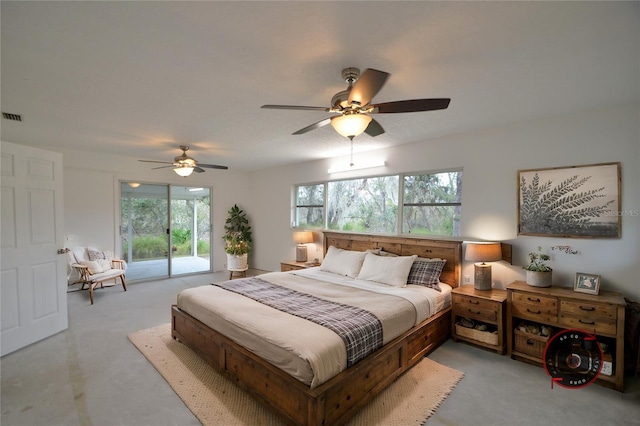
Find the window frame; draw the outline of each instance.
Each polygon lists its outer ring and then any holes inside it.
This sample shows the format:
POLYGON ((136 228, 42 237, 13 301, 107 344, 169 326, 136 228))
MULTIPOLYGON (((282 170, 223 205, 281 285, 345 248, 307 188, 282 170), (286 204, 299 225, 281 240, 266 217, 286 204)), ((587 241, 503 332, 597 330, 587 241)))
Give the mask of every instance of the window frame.
POLYGON ((461 202, 429 203, 404 203, 405 176, 424 176, 448 173, 462 173, 464 179, 464 171, 462 167, 456 167, 458 168, 442 169, 425 172, 414 172, 402 173, 400 176, 401 180, 400 185, 401 198, 399 198, 402 204, 399 208, 400 215, 398 222, 398 235, 418 235, 432 237, 438 237, 457 238, 461 235, 425 234, 419 234, 408 232, 403 232, 403 227, 404 207, 437 207, 458 206, 460 209, 460 217, 462 217, 462 194, 460 198, 461 202))
POLYGON ((328 181, 316 182, 297 184, 292 187, 292 216, 291 221, 292 229, 298 229, 302 230, 306 229, 313 230, 326 230, 327 223, 326 222, 326 207, 327 199, 328 181), (297 205, 298 197, 298 187, 307 187, 309 186, 323 186, 323 205, 297 205), (322 226, 319 227, 307 225, 301 226, 298 223, 298 208, 315 208, 318 207, 322 207, 322 226))
MULTIPOLYGON (((460 208, 460 215, 462 219, 462 207, 463 209, 462 196, 460 202, 432 203, 409 203, 405 204, 404 200, 405 184, 405 176, 412 176, 434 175, 443 173, 462 172, 464 177, 464 171, 463 167, 454 167, 452 168, 413 172, 394 173, 354 176, 341 179, 330 179, 322 181, 294 184, 292 187, 292 213, 291 224, 293 229, 302 229, 330 231, 327 227, 327 205, 329 186, 330 182, 348 181, 358 179, 367 179, 394 176, 398 177, 397 213, 395 234, 384 234, 388 235, 408 236, 423 235, 409 232, 403 232, 404 207, 421 207, 456 206, 460 208), (298 187, 313 186, 316 185, 323 185, 323 205, 298 205, 297 201, 298 187), (322 227, 317 227, 305 225, 301 226, 298 223, 298 218, 297 214, 298 208, 316 208, 321 206, 323 214, 322 227)), ((437 238, 459 238, 461 235, 440 235, 436 234, 427 236, 437 238)), ((363 232, 355 231, 347 231, 358 234, 364 234, 363 232)), ((375 232, 366 232, 373 234, 379 234, 375 232)))

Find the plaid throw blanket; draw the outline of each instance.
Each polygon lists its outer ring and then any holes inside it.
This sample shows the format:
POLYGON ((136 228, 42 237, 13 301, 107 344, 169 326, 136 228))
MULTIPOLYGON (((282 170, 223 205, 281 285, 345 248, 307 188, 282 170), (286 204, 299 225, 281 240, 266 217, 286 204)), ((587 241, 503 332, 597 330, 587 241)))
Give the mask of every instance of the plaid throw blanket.
POLYGON ((333 331, 341 337, 345 344, 347 352, 347 367, 354 364, 382 346, 383 338, 382 325, 379 319, 372 313, 360 308, 330 301, 273 284, 259 278, 252 277, 212 284, 227 290, 237 293, 284 312, 313 322, 323 326, 333 331))

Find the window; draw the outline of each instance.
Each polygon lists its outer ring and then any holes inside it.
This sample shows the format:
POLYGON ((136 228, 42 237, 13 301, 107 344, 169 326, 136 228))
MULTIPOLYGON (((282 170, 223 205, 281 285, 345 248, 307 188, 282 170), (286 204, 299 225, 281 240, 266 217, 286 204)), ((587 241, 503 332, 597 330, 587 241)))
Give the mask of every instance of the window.
POLYGON ((327 211, 327 228, 333 230, 381 233, 395 233, 397 228, 398 200, 398 187, 399 176, 371 177, 349 180, 328 182, 327 211))
POLYGON ((299 185, 295 187, 295 212, 294 227, 325 228, 331 230, 370 233, 397 234, 396 233, 447 236, 460 236, 462 180, 463 172, 459 170, 450 170, 437 173, 364 177, 355 179, 333 181, 310 185, 299 185))
POLYGON ((419 175, 405 175, 403 189, 403 210, 402 233, 407 233, 427 235, 460 236, 461 199, 462 189, 462 171, 449 171, 440 173, 419 175))
POLYGON ((295 226, 301 227, 318 228, 323 228, 324 224, 324 194, 325 184, 316 184, 314 185, 302 185, 296 187, 296 211, 295 226))

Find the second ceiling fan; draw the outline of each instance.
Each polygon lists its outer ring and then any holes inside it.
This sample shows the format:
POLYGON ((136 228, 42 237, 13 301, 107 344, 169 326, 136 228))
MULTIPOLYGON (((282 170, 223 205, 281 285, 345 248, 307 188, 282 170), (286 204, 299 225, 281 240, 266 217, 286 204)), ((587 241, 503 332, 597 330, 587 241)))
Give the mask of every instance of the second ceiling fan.
POLYGON ((189 176, 192 172, 203 173, 205 168, 218 169, 227 170, 227 166, 200 163, 185 153, 189 150, 189 146, 180 146, 180 149, 183 151, 181 155, 175 157, 173 162, 166 161, 144 160, 137 160, 143 162, 165 164, 169 165, 156 167, 153 169, 157 169, 173 167, 175 173, 183 177, 189 176))
POLYGON ((385 72, 373 69, 366 69, 361 75, 358 68, 351 67, 342 70, 342 76, 348 84, 348 88, 334 95, 331 101, 331 107, 298 106, 292 105, 263 105, 262 108, 269 109, 284 109, 318 111, 323 111, 337 114, 331 117, 321 120, 293 133, 295 135, 304 133, 331 124, 337 132, 346 137, 352 139, 364 132, 373 137, 383 134, 385 129, 369 114, 401 113, 440 110, 448 108, 451 98, 439 98, 406 100, 373 104, 371 102, 373 98, 382 88, 390 74, 385 72))

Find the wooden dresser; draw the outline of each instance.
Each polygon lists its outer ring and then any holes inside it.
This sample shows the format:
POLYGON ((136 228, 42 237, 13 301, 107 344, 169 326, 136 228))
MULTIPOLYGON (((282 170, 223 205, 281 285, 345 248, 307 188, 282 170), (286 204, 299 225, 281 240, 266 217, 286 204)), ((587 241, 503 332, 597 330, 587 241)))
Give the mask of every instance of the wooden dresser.
MULTIPOLYGON (((507 286, 507 338, 508 352, 512 358, 542 365, 542 355, 539 350, 530 351, 517 344, 516 339, 519 331, 515 330, 521 322, 551 326, 556 333, 564 329, 579 329, 596 335, 598 341, 607 345, 610 349, 613 370, 611 375, 600 374, 596 383, 622 391, 624 387, 624 348, 625 300, 619 293, 602 291, 598 296, 576 292, 572 288, 556 287, 541 288, 530 286, 523 281, 516 281, 507 286)), ((533 338, 526 342, 533 348, 542 343, 533 338)))

